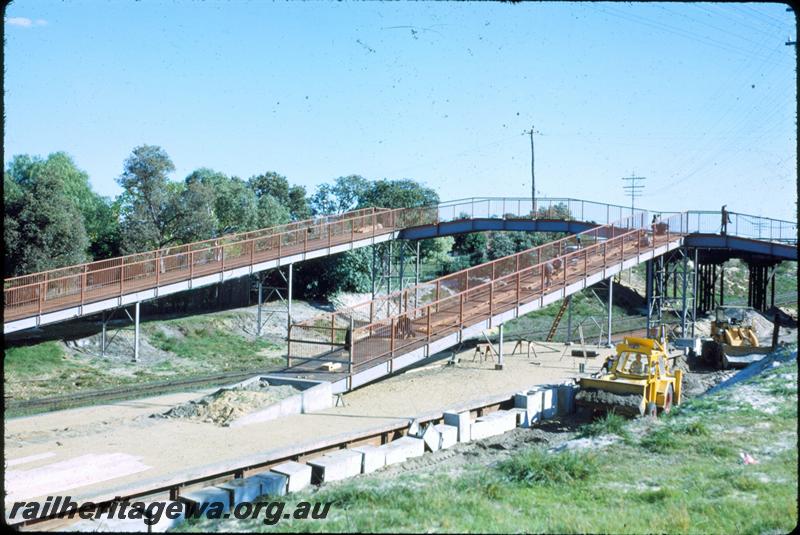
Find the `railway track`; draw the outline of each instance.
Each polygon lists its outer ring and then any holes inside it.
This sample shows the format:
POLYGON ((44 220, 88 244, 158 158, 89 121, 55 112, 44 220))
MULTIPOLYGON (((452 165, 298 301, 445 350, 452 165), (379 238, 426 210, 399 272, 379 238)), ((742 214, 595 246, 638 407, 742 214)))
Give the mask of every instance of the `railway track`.
POLYGON ((241 380, 255 375, 275 372, 275 369, 269 370, 260 369, 254 370, 238 371, 157 382, 140 385, 133 385, 101 390, 81 392, 60 396, 27 400, 21 400, 5 399, 5 417, 49 411, 59 410, 101 403, 161 394, 187 387, 196 388, 241 380))

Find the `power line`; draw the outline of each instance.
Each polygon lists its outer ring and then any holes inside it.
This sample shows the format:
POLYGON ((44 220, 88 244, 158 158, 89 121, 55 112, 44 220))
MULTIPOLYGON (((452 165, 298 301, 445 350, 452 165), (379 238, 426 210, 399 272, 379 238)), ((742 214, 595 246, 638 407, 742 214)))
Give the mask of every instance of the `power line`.
POLYGON ((635 173, 632 173, 631 177, 623 177, 622 180, 631 182, 627 185, 624 185, 623 188, 626 192, 626 194, 629 194, 631 198, 631 218, 634 214, 634 202, 636 198, 641 196, 641 191, 646 186, 637 184, 638 181, 646 180, 646 177, 635 176, 635 173))

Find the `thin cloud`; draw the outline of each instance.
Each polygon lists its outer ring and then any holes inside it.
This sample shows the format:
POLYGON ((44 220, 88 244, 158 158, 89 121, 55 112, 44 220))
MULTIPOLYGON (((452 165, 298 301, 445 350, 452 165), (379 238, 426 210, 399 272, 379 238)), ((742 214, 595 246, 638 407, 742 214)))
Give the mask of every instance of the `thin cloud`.
POLYGON ((6 24, 13 26, 23 27, 27 28, 35 26, 43 26, 47 25, 47 21, 43 19, 32 20, 28 18, 24 17, 11 17, 6 19, 6 24))

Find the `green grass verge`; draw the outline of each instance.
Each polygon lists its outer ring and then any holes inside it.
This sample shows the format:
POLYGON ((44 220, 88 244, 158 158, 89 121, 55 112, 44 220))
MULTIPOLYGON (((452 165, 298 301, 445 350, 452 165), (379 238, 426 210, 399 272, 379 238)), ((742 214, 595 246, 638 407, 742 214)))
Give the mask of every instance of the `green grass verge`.
POLYGON ((464 471, 456 475, 431 468, 389 477, 377 473, 288 496, 287 511, 301 501, 333 502, 327 520, 286 520, 270 527, 261 520, 191 521, 180 528, 191 531, 414 532, 468 532, 755 533, 790 532, 797 523, 797 391, 787 396, 782 388, 797 381, 797 362, 789 362, 755 379, 720 392, 689 401, 655 421, 609 418, 583 429, 583 435, 594 436, 611 432, 629 435, 630 439, 603 448, 552 453, 539 446, 524 449, 492 467, 484 464, 474 455, 464 471), (760 463, 742 465, 739 452, 750 452, 760 463))

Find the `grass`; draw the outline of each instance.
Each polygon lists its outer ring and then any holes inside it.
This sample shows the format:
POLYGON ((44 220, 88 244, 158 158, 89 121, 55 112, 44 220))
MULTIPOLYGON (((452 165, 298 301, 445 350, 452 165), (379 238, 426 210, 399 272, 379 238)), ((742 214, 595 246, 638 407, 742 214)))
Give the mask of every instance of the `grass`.
POLYGON ((4 375, 6 394, 17 400, 22 400, 64 395, 82 391, 96 390, 189 377, 222 371, 249 370, 282 365, 284 346, 263 339, 251 340, 233 333, 229 325, 233 317, 224 313, 142 324, 142 335, 155 347, 173 354, 179 358, 150 363, 119 362, 79 353, 71 354, 61 342, 46 342, 34 345, 6 348, 4 358, 4 375))
MULTIPOLYGON (((540 446, 522 450, 494 466, 482 464, 479 457, 470 456, 465 470, 455 475, 435 468, 389 477, 376 473, 287 496, 287 509, 303 500, 333 502, 328 520, 306 521, 287 520, 270 527, 259 521, 193 521, 181 527, 188 530, 371 532, 488 532, 739 533, 790 532, 797 523, 797 394, 774 398, 777 410, 772 414, 754 410, 746 396, 736 395, 739 385, 718 393, 688 401, 660 419, 630 421, 612 417, 582 428, 582 435, 628 434, 632 439, 599 449, 550 453, 540 446), (738 454, 747 451, 760 463, 743 466, 738 454)), ((787 383, 787 372, 797 382, 797 363, 791 361, 745 384, 763 397, 777 384, 787 383)))
POLYGON ((615 435, 623 437, 627 437, 627 430, 626 426, 627 420, 623 417, 613 412, 609 412, 604 416, 588 424, 582 426, 580 432, 581 436, 586 437, 594 437, 602 435, 615 435))
POLYGON ((69 368, 71 364, 66 360, 63 345, 56 342, 45 342, 40 344, 6 348, 4 352, 4 368, 6 373, 12 372, 21 378, 35 378, 47 373, 51 373, 58 370, 69 368))

